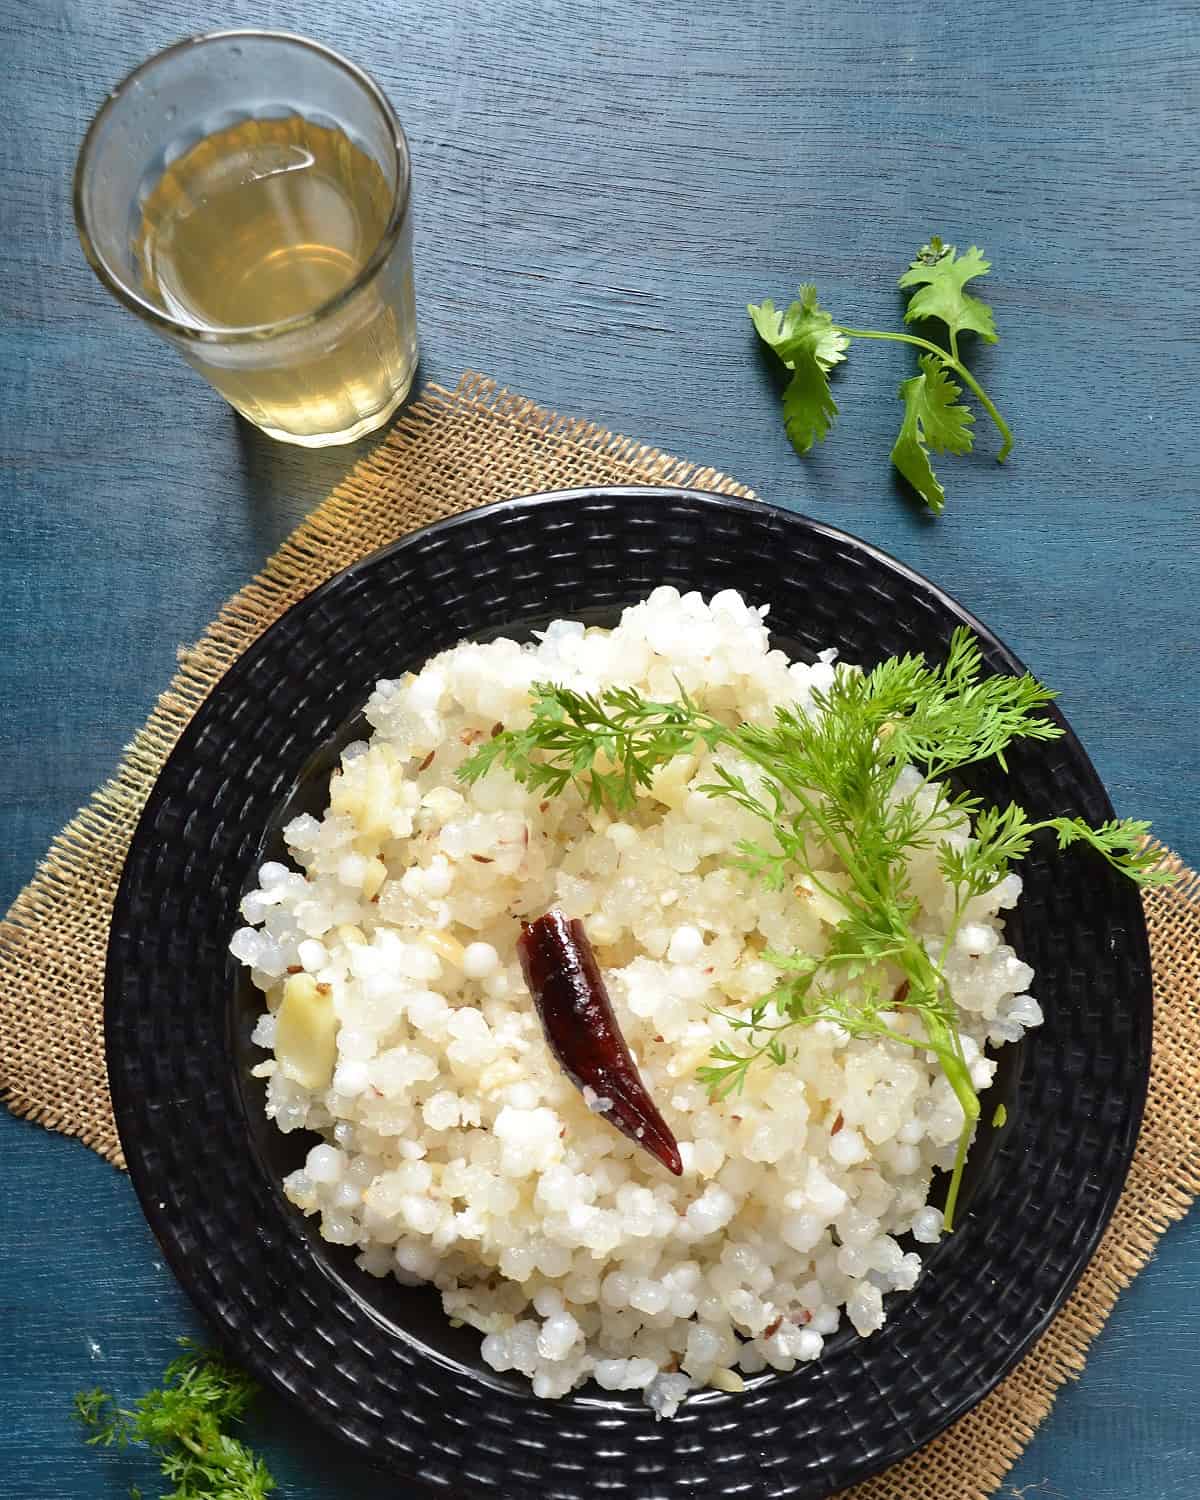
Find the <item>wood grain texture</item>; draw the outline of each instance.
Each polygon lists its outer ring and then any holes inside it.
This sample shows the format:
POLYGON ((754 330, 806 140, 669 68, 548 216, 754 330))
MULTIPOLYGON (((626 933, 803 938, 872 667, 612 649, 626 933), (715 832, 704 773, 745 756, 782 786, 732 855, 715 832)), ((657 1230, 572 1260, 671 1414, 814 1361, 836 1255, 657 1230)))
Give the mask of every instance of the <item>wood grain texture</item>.
MULTIPOLYGON (((1122 813, 1148 817, 1191 864, 1199 861, 1197 583, 1200 560, 1195 152, 1200 12, 1193 3, 1098 1, 1046 10, 1037 0, 965 8, 943 0, 735 0, 725 5, 568 0, 537 6, 478 0, 438 8, 385 0, 139 4, 131 0, 0 0, 0 256, 0 807, 0 901, 9 902, 53 833, 106 773, 170 673, 174 654, 353 461, 355 449, 315 455, 275 446, 240 424, 188 368, 110 300, 84 264, 71 228, 69 182, 77 144, 103 92, 141 58, 179 35, 220 25, 273 25, 326 39, 369 67, 392 96, 411 136, 416 172, 418 290, 425 376, 451 382, 469 364, 542 401, 727 470, 768 498, 863 534, 945 585, 1055 685, 1122 813), (929 232, 985 246, 996 266, 988 290, 1003 340, 975 363, 1018 438, 1003 470, 982 423, 977 454, 940 465, 951 500, 938 523, 917 512, 887 468, 898 412, 889 395, 912 366, 900 348, 858 346, 836 385, 843 420, 831 441, 804 463, 786 445, 771 377, 740 308, 810 278, 839 315, 863 325, 897 323, 896 275, 929 232)), ((8 1181, 0 1203, 0 1469, 6 1494, 87 1499, 122 1494, 132 1473, 83 1449, 63 1418, 71 1391, 100 1377, 132 1395, 156 1377, 176 1335, 197 1326, 146 1232, 126 1181, 77 1145, 0 1118, 8 1181)), ((1194 1357, 1200 1226, 1195 1215, 1166 1238, 1007 1487, 1052 1500, 1161 1500, 1200 1492, 1200 1375, 1194 1357)), ((302 1432, 289 1411, 271 1405, 259 1425, 289 1497, 367 1496, 378 1480, 302 1432)))

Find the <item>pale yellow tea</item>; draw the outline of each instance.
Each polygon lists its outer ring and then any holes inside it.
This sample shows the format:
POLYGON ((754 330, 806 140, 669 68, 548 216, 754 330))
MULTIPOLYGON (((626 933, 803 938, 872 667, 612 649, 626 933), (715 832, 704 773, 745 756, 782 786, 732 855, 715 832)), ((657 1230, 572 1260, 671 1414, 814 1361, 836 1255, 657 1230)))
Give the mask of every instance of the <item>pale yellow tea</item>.
POLYGON ((259 338, 192 343, 189 358, 236 408, 269 433, 311 445, 345 441, 381 425, 408 391, 416 361, 415 313, 410 256, 400 246, 368 284, 337 303, 380 244, 392 213, 393 194, 378 164, 339 132, 295 116, 280 120, 246 120, 206 138, 172 163, 144 202, 136 249, 147 291, 170 315, 197 328, 227 335, 230 330, 263 329, 327 308, 313 323, 259 338))

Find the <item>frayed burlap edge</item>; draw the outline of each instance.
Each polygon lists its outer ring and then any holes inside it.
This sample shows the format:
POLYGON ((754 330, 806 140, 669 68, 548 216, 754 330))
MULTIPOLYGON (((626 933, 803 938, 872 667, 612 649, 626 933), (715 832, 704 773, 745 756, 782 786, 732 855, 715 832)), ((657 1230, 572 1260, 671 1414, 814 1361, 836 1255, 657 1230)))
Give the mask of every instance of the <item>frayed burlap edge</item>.
MULTIPOLYGON (((250 584, 226 604, 196 646, 181 650, 179 669, 113 775, 54 841, 43 863, 0 925, 0 1098, 13 1113, 80 1139, 117 1166, 124 1165, 107 1090, 103 1053, 102 982, 110 914, 126 852, 142 808, 163 763, 195 711, 234 660, 286 609, 338 570, 399 536, 444 516, 520 493, 602 483, 675 483, 748 496, 751 492, 717 471, 693 465, 589 423, 552 414, 470 372, 452 392, 430 385, 379 444, 288 539, 250 584)), ((986 1400, 910 1459, 842 1495, 848 1500, 988 1500, 1050 1409, 1061 1384, 1081 1372, 1090 1343, 1168 1225, 1182 1217, 1200 1188, 1200 1139, 1189 1101, 1195 1096, 1200 1033, 1200 878, 1163 851, 1180 882, 1145 895, 1155 974, 1155 1042, 1146 1118, 1124 1193, 1101 1245, 1071 1299, 1021 1364, 986 1400)))

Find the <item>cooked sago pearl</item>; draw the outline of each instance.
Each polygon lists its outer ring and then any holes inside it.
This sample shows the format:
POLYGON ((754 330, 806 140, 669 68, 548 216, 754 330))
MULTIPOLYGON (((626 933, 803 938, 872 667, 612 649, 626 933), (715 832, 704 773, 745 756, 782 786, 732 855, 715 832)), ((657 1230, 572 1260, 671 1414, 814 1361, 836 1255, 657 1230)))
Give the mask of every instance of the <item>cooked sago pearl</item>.
POLYGON ((494 946, 485 942, 473 942, 466 947, 463 956, 463 972, 470 979, 483 979, 495 973, 499 967, 499 956, 494 946))
POLYGON ((350 1180, 342 1180, 336 1188, 333 1197, 333 1208, 344 1210, 359 1207, 362 1201, 362 1191, 356 1183, 350 1180))
POLYGON ((450 892, 453 882, 453 875, 449 861, 443 855, 435 855, 430 865, 424 872, 423 887, 426 895, 434 899, 441 899, 450 892))
POLYGON ((927 1207, 914 1216, 911 1230, 914 1239, 921 1243, 935 1243, 940 1239, 943 1229, 943 1216, 937 1208, 927 1207))
POLYGON ((638 1311, 652 1316, 666 1309, 671 1299, 666 1289, 658 1282, 642 1277, 634 1285, 630 1294, 630 1305, 638 1311))
POLYGON ((619 935, 619 930, 615 924, 601 912, 587 919, 587 930, 590 938, 594 945, 602 946, 615 942, 619 935))
POLYGON ((1026 1028, 1039 1026, 1044 1021, 1042 1007, 1031 995, 1019 995, 1012 1002, 1008 1010, 1007 1019, 1026 1028))
POLYGON ((336 875, 340 883, 351 888, 360 889, 366 876, 368 867, 368 861, 363 855, 355 853, 349 853, 342 858, 337 867, 336 875))
POLYGON ((704 942, 702 934, 695 926, 683 925, 676 929, 670 941, 667 956, 671 963, 690 964, 699 959, 704 950, 704 942))
POLYGON ((686 1215, 687 1222, 699 1235, 706 1236, 716 1232, 725 1226, 733 1216, 736 1204, 730 1193, 716 1183, 711 1183, 700 1198, 689 1205, 686 1215))
POLYGON ((832 1136, 829 1147, 829 1154, 832 1160, 840 1166, 849 1167, 865 1160, 869 1154, 863 1139, 857 1130, 847 1127, 832 1136))
POLYGON ((605 831, 605 836, 616 846, 619 851, 627 851, 637 846, 640 841, 640 835, 637 829, 626 823, 620 822, 614 822, 605 831))
POLYGON ((998 945, 999 938, 994 928, 981 923, 970 922, 963 925, 956 938, 955 945, 958 951, 972 957, 980 957, 992 953, 998 945))
POLYGON ((906 1144, 900 1144, 893 1150, 893 1161, 895 1169, 898 1173, 905 1176, 914 1174, 920 1169, 922 1162, 921 1153, 916 1145, 906 1144))
POLYGON ((305 939, 299 943, 297 952, 300 963, 305 970, 311 973, 318 972, 329 960, 328 950, 322 942, 314 939, 305 939))
POLYGON ((354 1219, 348 1214, 327 1212, 323 1215, 320 1232, 323 1238, 330 1243, 341 1244, 353 1244, 356 1240, 358 1232, 354 1219))
POLYGON ((369 1070, 367 1062, 359 1059, 348 1058, 338 1063, 334 1072, 332 1086, 336 1093, 351 1098, 358 1096, 369 1086, 369 1070))
POLYGON ((441 1090, 432 1095, 423 1106, 422 1116, 427 1126, 435 1130, 446 1130, 458 1125, 460 1117, 459 1095, 448 1090, 441 1090))
POLYGON ((332 1183, 340 1178, 347 1164, 346 1154, 338 1148, 327 1144, 322 1144, 312 1148, 307 1157, 305 1169, 310 1179, 316 1183, 332 1183))
POLYGON ((544 1358, 554 1360, 564 1359, 581 1335, 580 1325, 573 1316, 565 1312, 557 1312, 548 1317, 537 1340, 537 1351, 544 1358))

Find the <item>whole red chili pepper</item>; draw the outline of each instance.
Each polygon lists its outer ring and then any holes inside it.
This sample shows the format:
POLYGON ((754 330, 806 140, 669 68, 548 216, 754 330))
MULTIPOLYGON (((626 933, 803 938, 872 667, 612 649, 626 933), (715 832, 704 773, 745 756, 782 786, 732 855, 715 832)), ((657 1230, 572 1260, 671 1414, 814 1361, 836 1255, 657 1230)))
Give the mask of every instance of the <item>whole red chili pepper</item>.
POLYGON ((524 927, 516 945, 525 978, 535 1003, 550 1050, 573 1083, 582 1090, 592 1090, 602 1115, 676 1175, 683 1175, 678 1144, 642 1082, 622 1034, 589 940, 579 919, 569 921, 561 911, 552 910, 524 927))

